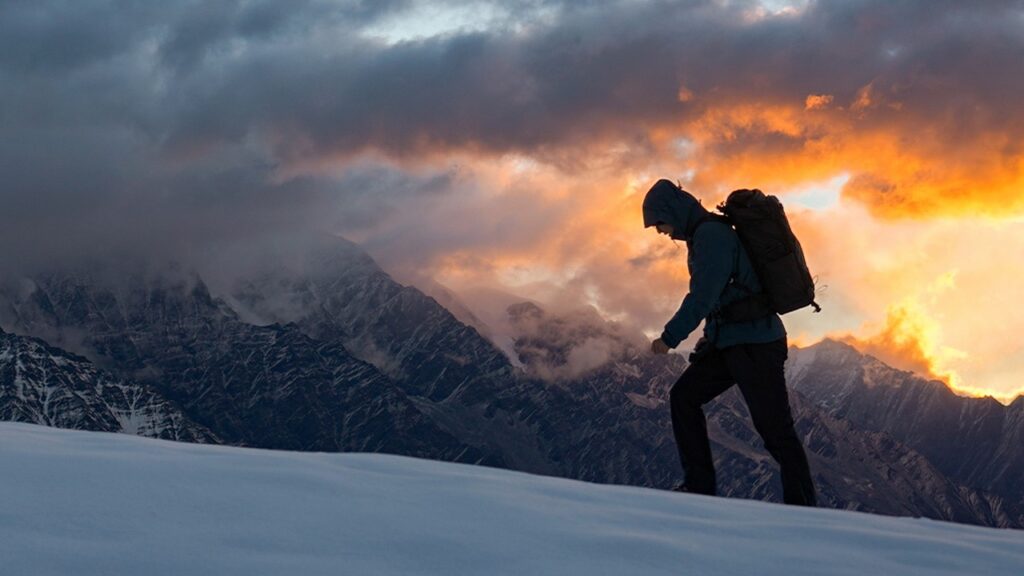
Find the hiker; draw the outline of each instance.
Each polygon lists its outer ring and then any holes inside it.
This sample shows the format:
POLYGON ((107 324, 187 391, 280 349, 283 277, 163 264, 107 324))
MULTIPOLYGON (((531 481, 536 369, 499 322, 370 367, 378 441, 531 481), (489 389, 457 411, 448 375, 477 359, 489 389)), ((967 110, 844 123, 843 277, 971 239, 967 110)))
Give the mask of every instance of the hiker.
POLYGON ((696 198, 670 181, 661 179, 649 189, 643 203, 644 228, 655 227, 659 233, 686 242, 689 274, 689 289, 679 309, 665 326, 661 336, 652 342, 652 353, 663 354, 676 347, 704 320, 704 334, 689 357, 690 364, 669 391, 673 430, 686 480, 674 489, 681 491, 712 495, 716 494, 716 480, 703 406, 737 383, 747 404, 754 426, 764 441, 765 447, 781 468, 784 501, 788 504, 816 506, 816 497, 805 452, 794 428, 784 375, 784 365, 788 352, 786 333, 780 316, 754 296, 762 293, 761 285, 747 252, 733 227, 723 218, 707 211, 696 198), (744 308, 743 320, 725 319, 727 309, 734 318, 736 308, 744 308))

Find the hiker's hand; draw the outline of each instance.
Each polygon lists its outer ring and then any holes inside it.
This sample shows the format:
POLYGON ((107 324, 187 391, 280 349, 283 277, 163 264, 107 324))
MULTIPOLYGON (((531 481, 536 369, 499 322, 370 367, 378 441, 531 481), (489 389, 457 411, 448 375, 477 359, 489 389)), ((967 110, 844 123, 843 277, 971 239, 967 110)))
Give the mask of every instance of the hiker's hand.
POLYGON ((651 351, 655 354, 666 354, 669 352, 670 348, 660 337, 652 342, 651 351))

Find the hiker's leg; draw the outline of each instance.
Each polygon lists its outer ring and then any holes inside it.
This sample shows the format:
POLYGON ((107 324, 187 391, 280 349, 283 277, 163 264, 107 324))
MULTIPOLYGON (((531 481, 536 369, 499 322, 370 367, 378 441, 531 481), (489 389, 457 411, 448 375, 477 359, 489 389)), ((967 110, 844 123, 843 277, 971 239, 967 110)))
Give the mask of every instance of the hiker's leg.
POLYGON ((670 391, 670 400, 673 429, 681 464, 685 473, 685 483, 688 491, 712 495, 716 493, 715 473, 702 406, 723 392, 734 383, 730 376, 719 351, 711 351, 687 367, 670 391))
POLYGON ((730 372, 736 380, 748 406, 754 426, 762 438, 766 449, 779 464, 783 483, 783 498, 786 503, 810 506, 816 505, 816 496, 804 448, 795 430, 785 381, 784 364, 788 353, 786 338, 763 344, 748 344, 731 347, 723 351, 730 372))

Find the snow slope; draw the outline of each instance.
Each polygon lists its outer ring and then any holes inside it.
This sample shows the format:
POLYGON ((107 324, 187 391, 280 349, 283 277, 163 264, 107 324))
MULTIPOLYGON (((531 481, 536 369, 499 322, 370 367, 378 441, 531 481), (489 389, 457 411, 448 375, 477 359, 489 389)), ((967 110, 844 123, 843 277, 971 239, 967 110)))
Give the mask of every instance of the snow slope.
POLYGON ((479 467, 375 454, 294 453, 179 443, 107 433, 69 431, 17 423, 0 423, 0 572, 5 575, 210 574, 517 574, 781 574, 1024 574, 1024 532, 830 510, 808 510, 750 501, 700 497, 631 487, 605 486, 479 467))

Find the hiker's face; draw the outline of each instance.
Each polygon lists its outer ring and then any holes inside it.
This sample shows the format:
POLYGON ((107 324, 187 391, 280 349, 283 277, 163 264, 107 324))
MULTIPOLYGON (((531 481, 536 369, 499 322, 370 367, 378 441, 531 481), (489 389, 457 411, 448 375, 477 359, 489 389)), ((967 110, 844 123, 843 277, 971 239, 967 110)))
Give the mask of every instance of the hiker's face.
POLYGON ((663 223, 659 223, 655 225, 658 233, 668 235, 670 236, 674 230, 673 226, 669 224, 663 223))

